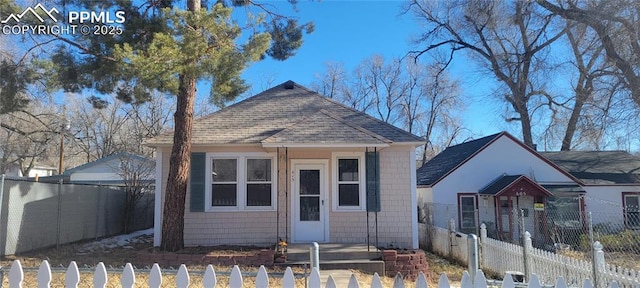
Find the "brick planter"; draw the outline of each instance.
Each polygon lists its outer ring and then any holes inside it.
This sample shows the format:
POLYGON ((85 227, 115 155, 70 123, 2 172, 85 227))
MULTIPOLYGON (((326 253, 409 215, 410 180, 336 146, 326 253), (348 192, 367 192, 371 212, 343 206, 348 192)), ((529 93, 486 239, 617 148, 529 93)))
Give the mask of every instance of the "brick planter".
POLYGON ((150 266, 157 262, 162 267, 174 267, 176 268, 182 264, 191 265, 209 265, 207 264, 230 266, 228 265, 258 266, 262 265, 267 266, 273 266, 274 262, 274 251, 270 249, 263 249, 255 254, 221 255, 219 255, 214 252, 203 254, 185 254, 168 252, 148 251, 138 251, 137 256, 138 262, 146 266, 150 266))
POLYGON ((419 272, 423 272, 428 277, 428 264, 426 254, 421 250, 405 251, 389 250, 382 250, 382 257, 385 264, 385 270, 386 276, 395 277, 397 273, 401 273, 403 277, 414 280, 419 276, 419 272))

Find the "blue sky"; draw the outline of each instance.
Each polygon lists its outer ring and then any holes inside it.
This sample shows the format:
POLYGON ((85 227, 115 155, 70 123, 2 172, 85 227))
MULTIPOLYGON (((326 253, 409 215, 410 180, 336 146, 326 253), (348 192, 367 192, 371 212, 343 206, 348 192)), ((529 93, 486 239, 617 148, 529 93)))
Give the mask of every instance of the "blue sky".
MULTIPOLYGON (((259 92, 268 87, 267 79, 275 85, 290 79, 308 87, 315 79, 315 75, 324 73, 326 62, 342 62, 346 71, 351 71, 363 60, 377 54, 382 55, 386 59, 404 56, 408 51, 420 48, 411 40, 416 38, 422 30, 411 14, 402 14, 402 1, 329 1, 298 2, 298 11, 296 15, 301 22, 314 21, 315 31, 311 34, 305 35, 304 43, 295 56, 285 61, 276 61, 269 59, 253 64, 243 75, 246 80, 253 85, 252 92, 259 92)), ((463 115, 464 125, 477 136, 486 135, 504 130, 508 126, 498 117, 502 108, 486 105, 489 92, 486 79, 479 79, 466 64, 454 63, 449 72, 461 81, 463 95, 467 107, 463 115)), ((279 8, 283 14, 291 15, 290 5, 285 1, 274 1, 269 3, 279 8)), ((489 103, 498 104, 494 101, 489 103)))

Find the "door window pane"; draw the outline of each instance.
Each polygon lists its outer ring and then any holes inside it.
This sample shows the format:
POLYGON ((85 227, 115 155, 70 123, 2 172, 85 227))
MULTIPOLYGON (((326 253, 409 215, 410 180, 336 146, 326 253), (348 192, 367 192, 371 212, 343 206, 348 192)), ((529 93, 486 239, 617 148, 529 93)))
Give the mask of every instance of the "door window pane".
POLYGON ((300 221, 320 221, 320 202, 318 196, 300 196, 300 221))
POLYGON ((320 170, 300 170, 299 174, 300 178, 299 180, 300 192, 299 190, 300 195, 320 195, 320 170))

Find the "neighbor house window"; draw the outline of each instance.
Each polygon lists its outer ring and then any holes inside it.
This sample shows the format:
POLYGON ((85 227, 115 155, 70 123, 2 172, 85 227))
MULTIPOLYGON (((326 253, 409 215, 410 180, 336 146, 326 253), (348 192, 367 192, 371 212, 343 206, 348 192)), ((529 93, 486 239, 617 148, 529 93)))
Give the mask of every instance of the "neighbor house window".
POLYGON ((545 208, 547 216, 547 221, 557 228, 566 228, 577 229, 582 228, 582 217, 581 200, 579 195, 567 195, 563 196, 554 196, 547 198, 547 203, 545 208))
POLYGON ((272 185, 271 181, 272 177, 271 172, 271 159, 247 159, 246 188, 247 195, 246 200, 246 206, 271 206, 272 194, 272 185))
POLYGON ((640 193, 623 193, 624 207, 624 216, 626 227, 635 229, 640 228, 640 193))
POLYGON ((335 177, 334 184, 335 189, 334 196, 334 206, 335 210, 359 210, 364 209, 365 205, 364 203, 365 195, 364 172, 363 153, 336 153, 334 160, 335 177))
POLYGON ((211 206, 237 206, 237 159, 214 159, 211 161, 212 173, 212 179, 211 206))
POLYGON ((275 161, 271 155, 264 153, 209 153, 209 167, 206 168, 211 172, 210 182, 208 184, 209 190, 206 197, 207 201, 210 205, 206 210, 213 211, 263 210, 270 210, 275 209, 276 188, 275 161))
POLYGON ((477 201, 475 195, 459 195, 459 205, 460 229, 472 229, 476 228, 476 214, 477 206, 476 208, 477 201))

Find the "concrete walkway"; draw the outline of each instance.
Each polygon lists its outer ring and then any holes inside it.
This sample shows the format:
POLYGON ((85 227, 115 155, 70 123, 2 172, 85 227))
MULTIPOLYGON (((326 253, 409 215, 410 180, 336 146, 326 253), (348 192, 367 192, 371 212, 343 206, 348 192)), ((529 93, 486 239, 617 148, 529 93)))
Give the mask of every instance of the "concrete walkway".
POLYGON ((350 278, 353 273, 352 271, 348 270, 321 270, 320 273, 320 277, 322 285, 322 287, 325 287, 329 275, 332 277, 336 285, 336 287, 348 287, 349 282, 350 278))

